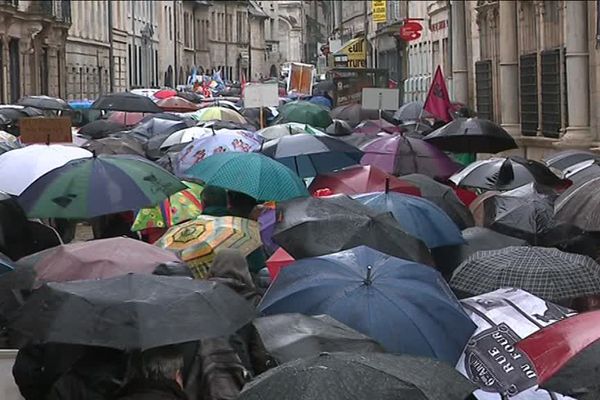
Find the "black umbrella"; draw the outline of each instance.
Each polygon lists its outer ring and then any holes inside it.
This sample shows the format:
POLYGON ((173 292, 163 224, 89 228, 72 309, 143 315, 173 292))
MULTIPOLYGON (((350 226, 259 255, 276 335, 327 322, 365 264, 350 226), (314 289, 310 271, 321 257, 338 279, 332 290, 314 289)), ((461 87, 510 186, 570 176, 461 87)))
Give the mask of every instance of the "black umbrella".
POLYGON ((280 364, 294 360, 311 356, 315 356, 323 352, 334 352, 343 351, 357 353, 365 353, 384 352, 383 348, 373 339, 351 328, 327 315, 310 316, 295 313, 291 314, 280 314, 262 317, 252 321, 268 353, 280 364))
POLYGON ((361 400, 370 398, 380 400, 464 400, 475 390, 475 386, 453 368, 445 363, 429 359, 378 353, 369 354, 335 353, 324 353, 314 357, 289 362, 265 373, 246 386, 240 395, 239 400, 302 400, 313 399, 342 400, 361 400))
POLYGON ((186 278, 130 274, 114 278, 47 284, 33 293, 11 324, 12 329, 35 342, 45 343, 49 342, 98 346, 129 350, 139 350, 202 339, 229 335, 250 321, 254 312, 246 300, 225 286, 217 283, 186 278))
POLYGON ((325 198, 306 198, 289 200, 278 204, 279 221, 275 228, 273 240, 296 259, 325 255, 363 245, 393 256, 432 265, 431 255, 423 242, 404 232, 390 213, 378 214, 368 207, 346 196, 339 195, 325 198))
POLYGON ((185 117, 177 114, 166 112, 162 112, 158 113, 155 113, 146 115, 138 122, 138 126, 139 125, 156 118, 161 119, 169 120, 174 121, 176 121, 193 120, 189 117, 185 117))
POLYGON ((176 96, 180 97, 187 100, 197 104, 198 103, 199 103, 203 100, 203 96, 200 95, 193 92, 177 92, 176 96))
POLYGON ((352 103, 345 105, 336 107, 332 110, 330 114, 332 119, 337 119, 346 121, 351 127, 355 127, 359 124, 364 120, 379 119, 378 110, 367 110, 362 108, 360 104, 356 103, 352 103))
POLYGON ((146 155, 152 160, 160 158, 163 154, 160 149, 160 147, 164 141, 173 133, 186 128, 193 126, 194 122, 190 120, 178 120, 160 118, 152 118, 141 122, 132 129, 128 134, 144 145, 146 155))
POLYGON ((89 137, 93 139, 99 139, 104 138, 112 134, 118 132, 123 131, 127 128, 125 126, 119 123, 114 122, 107 120, 101 119, 99 120, 93 121, 83 126, 78 132, 78 134, 89 137))
POLYGON ((3 142, 0 142, 0 154, 3 154, 9 151, 25 147, 25 146, 18 141, 7 141, 3 142))
POLYGON ((174 174, 176 170, 175 166, 177 165, 177 157, 178 153, 169 151, 169 152, 161 157, 157 160, 154 162, 158 165, 170 172, 174 174))
POLYGON ((151 113, 160 113, 164 111, 159 107, 148 97, 126 92, 119 93, 114 93, 101 96, 92 104, 91 108, 93 109, 119 111, 128 112, 151 113))
POLYGON ((557 219, 566 223, 570 223, 587 232, 600 232, 600 175, 585 181, 578 185, 571 187, 559 196, 555 203, 555 214, 557 219))
POLYGON ((587 160, 571 166, 566 168, 562 171, 563 173, 563 177, 573 182, 573 185, 579 185, 589 180, 600 176, 600 162, 595 160, 587 160))
POLYGON ((548 301, 556 302, 600 294, 600 266, 590 257, 569 253, 562 252, 554 248, 534 247, 509 247, 499 250, 483 251, 473 254, 454 271, 450 283, 453 289, 474 296, 482 294, 506 287, 512 287, 522 289, 548 301))
POLYGON ((214 121, 205 121, 199 122, 195 125, 198 126, 208 128, 212 128, 215 130, 223 129, 242 130, 247 130, 252 132, 256 131, 256 127, 251 124, 243 124, 231 121, 212 120, 214 121))
POLYGON ((501 191, 514 189, 532 182, 535 182, 548 187, 556 188, 566 183, 553 173, 550 169, 540 162, 525 159, 521 157, 512 156, 505 158, 494 158, 486 160, 476 161, 451 177, 450 180, 457 185, 465 187, 472 187, 487 190, 497 190, 501 191))
POLYGON ((4 108, 0 108, 0 117, 1 115, 6 122, 16 123, 19 119, 24 118, 29 116, 24 112, 25 108, 11 108, 8 107, 4 108))
MULTIPOLYGON (((245 108, 240 111, 241 115, 245 117, 247 121, 257 127, 261 127, 260 118, 260 108, 245 108)), ((267 121, 271 119, 274 116, 269 108, 263 108, 263 122, 262 126, 267 126, 267 121)))
POLYGON ((315 93, 319 93, 332 91, 336 89, 336 84, 330 79, 326 80, 324 80, 317 83, 313 85, 313 92, 315 93))
POLYGON ((577 150, 569 149, 571 150, 566 150, 555 153, 550 156, 544 158, 542 162, 549 167, 557 169, 563 171, 568 168, 576 164, 586 161, 591 160, 600 161, 600 156, 585 150, 577 150))
POLYGON ((36 108, 44 110, 56 110, 61 111, 72 110, 71 106, 64 100, 58 98, 47 96, 25 96, 18 101, 18 105, 27 106, 36 108))
POLYGON ((335 138, 324 136, 319 136, 308 134, 298 134, 294 135, 286 136, 270 141, 262 148, 261 152, 267 156, 272 158, 278 161, 294 171, 301 177, 314 177, 320 174, 330 172, 350 166, 359 164, 363 153, 357 148, 335 138))
POLYGON ((353 129, 346 121, 339 119, 333 119, 332 124, 327 127, 325 131, 328 134, 332 136, 345 136, 349 135, 353 133, 353 129))
POLYGON ((109 155, 124 154, 137 155, 143 157, 146 155, 142 145, 138 141, 128 138, 107 137, 95 140, 90 140, 81 147, 86 149, 96 154, 111 154, 109 155))
POLYGON ((459 118, 428 134, 424 139, 443 150, 460 153, 495 153, 506 150, 518 148, 518 146, 512 137, 503 128, 489 120, 477 118, 459 118))
POLYGON ((448 186, 438 182, 432 178, 428 176, 420 174, 401 175, 401 179, 410 182, 419 188, 422 197, 434 203, 448 214, 461 230, 470 227, 474 225, 473 217, 467 206, 459 199, 454 190, 448 186))

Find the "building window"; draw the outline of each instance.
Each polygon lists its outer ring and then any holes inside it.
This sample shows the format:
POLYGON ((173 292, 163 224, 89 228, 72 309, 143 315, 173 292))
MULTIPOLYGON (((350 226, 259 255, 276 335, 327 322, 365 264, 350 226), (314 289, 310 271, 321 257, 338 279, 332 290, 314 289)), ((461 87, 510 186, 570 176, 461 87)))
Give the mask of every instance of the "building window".
POLYGON ((478 117, 486 119, 493 120, 493 93, 492 70, 492 60, 486 60, 484 61, 479 61, 475 63, 476 94, 477 107, 478 117))
POLYGON ((541 52, 541 130, 543 136, 554 138, 558 138, 560 134, 560 130, 562 126, 561 93, 561 70, 560 65, 561 55, 560 49, 545 51, 541 52))
POLYGON ((538 101, 537 68, 537 53, 522 55, 520 58, 519 70, 520 76, 520 111, 521 131, 523 136, 536 136, 538 125, 538 101))

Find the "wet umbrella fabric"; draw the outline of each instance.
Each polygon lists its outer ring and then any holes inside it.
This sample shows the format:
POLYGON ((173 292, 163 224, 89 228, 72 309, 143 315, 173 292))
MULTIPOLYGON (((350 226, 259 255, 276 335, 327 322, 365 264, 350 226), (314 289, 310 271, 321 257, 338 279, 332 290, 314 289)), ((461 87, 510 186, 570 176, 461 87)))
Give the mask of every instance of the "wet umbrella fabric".
POLYGON ((394 193, 379 192, 354 196, 353 198, 377 212, 391 212, 404 231, 424 242, 430 249, 438 247, 460 245, 465 243, 460 231, 454 222, 439 208, 431 202, 422 198, 394 193))
POLYGON ((592 160, 588 160, 568 167, 563 170, 563 178, 570 180, 574 186, 578 186, 582 184, 587 181, 600 176, 600 165, 598 161, 592 160))
POLYGON ((587 151, 581 150, 565 150, 553 154, 550 156, 543 159, 543 163, 549 167, 557 169, 563 171, 568 168, 576 164, 589 160, 600 161, 600 157, 593 153, 587 151))
POLYGON ((600 176, 594 177, 584 182, 577 186, 572 186, 559 196, 555 203, 555 212, 556 218, 560 221, 572 224, 585 231, 592 232, 596 232, 600 231, 600 214, 598 206, 600 199, 600 176))
POLYGON ((161 113, 163 110, 159 107, 148 97, 126 92, 114 93, 100 96, 91 106, 92 109, 107 110, 128 112, 141 113, 161 113))
POLYGON ((108 121, 108 120, 101 119, 99 120, 93 121, 83 126, 78 132, 78 134, 89 137, 93 139, 100 139, 106 137, 111 134, 122 131, 126 129, 126 127, 120 123, 108 121))
POLYGON ((186 177, 202 180, 206 185, 222 187, 229 190, 241 192, 258 200, 282 201, 298 197, 307 197, 308 193, 302 180, 291 170, 280 163, 261 154, 255 153, 226 152, 214 154, 194 166, 183 174, 186 177))
POLYGON ((424 140, 446 151, 465 153, 497 153, 501 151, 518 148, 518 146, 512 137, 503 128, 489 120, 477 118, 458 118, 427 135, 424 140))
POLYGON ((58 168, 51 171, 35 181, 20 196, 18 200, 30 218, 86 218, 138 209, 158 203, 173 194, 186 188, 178 179, 167 171, 147 160, 140 157, 125 155, 114 156, 100 155, 95 157, 73 160, 58 168))
POLYGON ((597 397, 600 393, 600 375, 597 361, 600 354, 600 331, 597 326, 600 319, 600 311, 591 311, 564 319, 529 336, 518 343, 517 348, 524 352, 533 362, 541 387, 579 398, 592 395, 597 397))
POLYGON ((309 187, 309 192, 314 195, 324 188, 334 194, 343 194, 354 195, 366 193, 390 191, 418 196, 420 195, 420 190, 412 184, 399 178, 389 175, 377 168, 372 166, 353 166, 329 173, 317 176, 311 183, 309 187))
POLYGON ((253 319, 253 311, 247 301, 225 286, 217 283, 186 278, 128 274, 114 278, 47 284, 35 291, 10 326, 26 337, 41 343, 57 343, 89 345, 127 350, 140 350, 231 334, 253 319))
POLYGON ((300 260, 280 271, 278 277, 263 298, 259 306, 260 312, 265 315, 295 312, 309 315, 326 314, 377 341, 389 352, 423 356, 445 361, 454 365, 475 328, 442 278, 435 269, 409 261, 396 258, 379 252, 365 246, 361 246, 346 251, 310 259, 300 260), (394 327, 402 327, 402 334, 398 335, 394 327))
POLYGON ((325 129, 325 133, 331 136, 347 136, 352 134, 353 130, 351 126, 346 121, 338 119, 334 119, 331 125, 330 125, 325 129))
POLYGON ((153 96, 157 99, 167 99, 171 97, 175 96, 179 93, 175 90, 169 89, 162 89, 164 90, 160 90, 153 94, 153 96))
POLYGON ((525 240, 502 234, 493 230, 483 227, 470 227, 462 231, 463 239, 467 242, 460 249, 460 259, 454 264, 457 266, 475 253, 480 251, 497 250, 512 246, 527 246, 528 244, 526 240, 525 240))
POLYGON ((522 289, 549 301, 559 301, 600 294, 600 266, 590 257, 570 253, 566 253, 553 248, 535 247, 508 247, 500 250, 482 251, 474 254, 465 261, 455 270, 450 283, 453 288, 467 294, 478 295, 505 287, 513 287, 522 289))
POLYGON ((296 259, 325 255, 364 245, 393 256, 432 265, 431 257, 425 244, 404 231, 390 213, 379 214, 357 201, 342 195, 322 198, 295 199, 277 204, 278 220, 272 239, 296 259))
POLYGON ((474 225, 474 221, 470 211, 458 197, 455 191, 448 186, 440 183, 428 176, 420 174, 410 174, 399 177, 404 181, 408 182, 416 186, 420 191, 420 196, 432 202, 442 209, 456 224, 460 229, 464 229, 474 225))
POLYGON ((310 125, 292 122, 288 123, 280 124, 270 126, 262 129, 256 132, 256 134, 263 138, 265 141, 269 141, 281 138, 287 136, 298 134, 315 134, 319 132, 316 128, 312 128, 310 125))
POLYGON ((111 137, 107 137, 96 140, 90 140, 81 147, 97 155, 102 154, 114 155, 125 154, 134 155, 144 157, 145 153, 143 146, 140 143, 133 139, 111 137))
POLYGON ((554 174, 549 168, 538 162, 514 156, 506 158, 495 158, 474 162, 461 171, 450 177, 450 181, 460 186, 478 188, 486 190, 510 190, 534 182, 550 187, 556 187, 564 183, 561 179, 554 174))
POLYGON ((159 100, 156 104, 162 109, 166 111, 175 112, 183 112, 181 113, 189 112, 193 112, 199 109, 198 108, 197 105, 187 100, 180 97, 173 96, 168 98, 159 100))
POLYGON ((361 133, 367 135, 375 135, 378 133, 383 132, 393 134, 401 133, 402 129, 395 125, 383 120, 373 119, 375 120, 365 120, 355 127, 354 132, 357 133, 361 133))
POLYGON ((240 113, 233 109, 220 106, 213 106, 209 107, 203 108, 191 114, 192 118, 197 121, 209 121, 213 120, 230 121, 236 123, 242 124, 246 124, 247 121, 240 113))
POLYGON ((288 136, 269 142, 263 146, 261 152, 283 164, 295 172, 299 177, 313 177, 323 173, 326 173, 346 167, 358 164, 363 154, 360 150, 355 147, 333 138, 325 136, 316 136, 308 134, 296 134, 298 135, 288 136))
POLYGON ((28 96, 21 98, 18 102, 19 105, 32 107, 40 109, 53 110, 64 111, 68 110, 72 110, 71 106, 65 101, 61 99, 53 97, 47 96, 28 96))
POLYGON ((361 165, 373 165, 387 172, 397 176, 418 173, 440 179, 446 179, 459 170, 459 165, 453 161, 445 154, 434 146, 420 139, 398 135, 396 136, 379 138, 361 147, 365 154, 361 160, 361 165))
POLYGON ((308 124, 318 128, 327 128, 332 122, 332 120, 327 109, 318 105, 305 101, 293 101, 282 106, 279 110, 280 114, 274 123, 281 123, 294 122, 308 124))
POLYGON ((45 174, 55 169, 63 166, 72 160, 92 157, 92 153, 86 150, 75 146, 53 145, 45 145, 35 144, 26 147, 5 153, 0 156, 0 190, 13 195, 19 195, 36 180, 45 174))
POLYGON ((380 118, 377 110, 369 110, 363 109, 361 105, 357 103, 350 104, 339 106, 333 109, 330 114, 332 119, 336 120, 342 120, 347 122, 351 127, 355 127, 359 124, 364 120, 371 120, 380 118))
POLYGON ((402 105, 394 114, 394 119, 405 122, 408 121, 417 121, 421 119, 431 117, 431 114, 423 109, 424 103, 420 101, 414 101, 402 105))
POLYGON ((318 355, 323 352, 338 352, 342 351, 356 353, 373 353, 384 352, 383 348, 373 339, 347 326, 327 315, 310 316, 296 313, 289 314, 279 314, 257 318, 253 323, 267 352, 280 364, 302 358, 318 355))
POLYGON ((470 384, 447 364, 428 359, 377 353, 365 355, 346 353, 325 353, 318 356, 294 361, 280 366, 263 374, 254 381, 246 385, 239 398, 241 400, 279 400, 284 398, 288 400, 317 399, 340 400, 359 400, 369 398, 381 400, 463 400, 474 390, 474 386, 470 384))

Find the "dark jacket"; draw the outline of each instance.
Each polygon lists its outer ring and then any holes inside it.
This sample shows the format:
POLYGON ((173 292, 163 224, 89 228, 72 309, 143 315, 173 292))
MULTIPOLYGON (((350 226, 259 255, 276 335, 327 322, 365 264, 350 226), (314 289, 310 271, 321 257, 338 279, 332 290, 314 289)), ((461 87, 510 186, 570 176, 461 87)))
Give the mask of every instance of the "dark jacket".
POLYGON ((171 380, 155 381, 137 379, 132 381, 123 388, 116 399, 119 400, 186 400, 188 399, 184 391, 180 387, 177 382, 171 380))

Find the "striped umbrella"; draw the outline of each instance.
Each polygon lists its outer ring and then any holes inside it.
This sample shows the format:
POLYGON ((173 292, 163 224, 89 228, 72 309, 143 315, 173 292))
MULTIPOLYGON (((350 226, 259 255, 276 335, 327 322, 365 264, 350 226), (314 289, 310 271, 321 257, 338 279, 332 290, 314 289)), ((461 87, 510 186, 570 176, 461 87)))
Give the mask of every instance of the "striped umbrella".
POLYGON ((157 204, 173 194, 187 188, 178 179, 167 171, 148 160, 136 156, 124 155, 101 155, 93 157, 73 160, 61 167, 53 170, 33 182, 19 197, 19 201, 30 218, 52 218, 85 219, 103 215, 138 209, 157 204))
POLYGON ((202 215, 196 219, 171 227, 155 244, 160 247, 172 251, 189 266, 196 278, 201 279, 205 277, 217 251, 226 248, 239 250, 245 257, 261 246, 260 231, 258 222, 251 220, 232 216, 216 217, 202 215))

